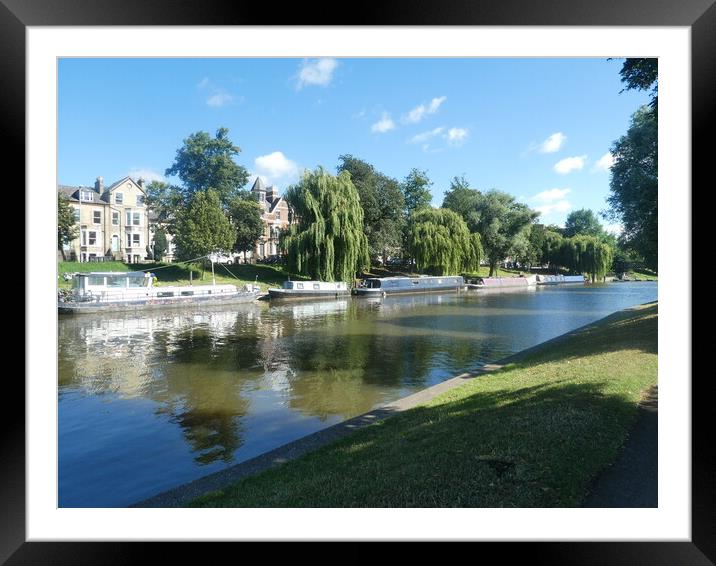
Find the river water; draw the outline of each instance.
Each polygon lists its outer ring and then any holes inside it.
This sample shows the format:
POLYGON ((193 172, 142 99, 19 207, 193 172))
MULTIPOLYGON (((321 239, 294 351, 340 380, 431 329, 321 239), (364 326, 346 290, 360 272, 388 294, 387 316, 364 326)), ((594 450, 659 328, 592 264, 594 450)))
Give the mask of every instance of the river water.
POLYGON ((310 433, 564 333, 626 307, 657 300, 657 282, 634 282, 576 286, 548 286, 509 292, 470 291, 458 293, 270 304, 266 302, 198 311, 166 311, 140 316, 104 315, 60 316, 58 332, 58 502, 60 507, 121 507, 245 460, 310 433))

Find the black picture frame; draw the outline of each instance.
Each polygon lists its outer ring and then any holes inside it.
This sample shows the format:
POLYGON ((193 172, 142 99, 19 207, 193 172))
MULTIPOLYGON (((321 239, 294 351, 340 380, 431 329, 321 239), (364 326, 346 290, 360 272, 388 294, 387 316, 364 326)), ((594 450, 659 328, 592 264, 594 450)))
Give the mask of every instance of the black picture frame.
MULTIPOLYGON (((408 0, 356 4, 351 21, 342 21, 336 4, 288 4, 277 11, 267 4, 205 0, 201 2, 162 0, 71 0, 50 2, 39 0, 0 0, 0 61, 4 85, 0 90, 2 130, 9 143, 4 151, 8 172, 17 176, 14 187, 25 186, 24 169, 16 165, 25 162, 25 32, 28 26, 175 25, 404 25, 534 26, 555 25, 582 26, 688 26, 692 33, 692 185, 706 182, 709 163, 707 133, 714 131, 714 102, 716 98, 716 7, 713 0, 623 0, 611 3, 582 0, 507 0, 484 2, 465 0, 422 2, 408 0)), ((533 562, 583 564, 713 564, 716 556, 715 464, 706 418, 709 412, 710 375, 703 375, 703 380, 692 380, 692 533, 691 542, 554 542, 488 543, 504 560, 519 554, 533 562)), ((11 373, 6 375, 5 393, 19 411, 0 413, 2 436, 0 467, 0 561, 9 564, 69 564, 126 563, 151 554, 170 561, 175 553, 186 553, 182 545, 142 543, 25 542, 25 437, 24 384, 11 373)), ((353 555, 370 560, 370 547, 353 555)), ((393 551, 382 550, 382 557, 389 560, 393 551)))

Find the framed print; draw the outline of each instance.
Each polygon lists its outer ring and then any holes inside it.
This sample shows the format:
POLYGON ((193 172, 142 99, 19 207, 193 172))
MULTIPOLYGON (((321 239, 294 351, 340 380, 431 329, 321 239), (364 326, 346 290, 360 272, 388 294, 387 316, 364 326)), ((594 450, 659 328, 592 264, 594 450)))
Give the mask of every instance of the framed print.
MULTIPOLYGON (((0 90, 10 175, 26 164, 14 186, 24 186, 26 267, 26 385, 7 379, 7 399, 25 399, 25 412, 3 415, 2 506, 8 519, 0 534, 0 558, 8 563, 125 562, 139 557, 144 541, 477 541, 528 555, 532 561, 625 564, 714 563, 714 454, 703 425, 709 400, 705 380, 693 379, 691 373, 691 185, 703 178, 708 161, 705 134, 713 124, 713 101, 716 100, 716 9, 710 0, 690 0, 679 5, 630 0, 614 6, 553 0, 537 5, 515 1, 475 5, 455 1, 419 5, 399 2, 361 8, 354 22, 338 22, 317 6, 290 6, 283 11, 228 5, 81 1, 67 7, 34 1, 4 0, 0 6, 1 45, 5 87, 0 90), (469 60, 659 58, 659 202, 669 221, 659 225, 659 253, 667 267, 657 283, 662 319, 659 319, 659 504, 630 509, 137 509, 131 505, 175 487, 156 481, 154 491, 137 489, 132 474, 165 472, 127 467, 121 489, 83 475, 79 467, 59 462, 57 448, 41 439, 58 438, 56 289, 42 283, 43 272, 54 273, 55 246, 43 246, 54 217, 36 202, 61 184, 59 119, 70 91, 80 102, 62 119, 79 121, 111 89, 113 100, 150 96, 142 88, 147 77, 161 77, 168 90, 176 87, 183 62, 242 58, 258 62, 254 67, 255 89, 269 76, 258 69, 281 59, 293 62, 280 70, 286 89, 299 94, 306 84, 326 86, 335 67, 369 80, 391 79, 411 71, 390 67, 391 61, 455 60, 455 73, 469 60), (114 61, 100 73, 95 92, 77 62, 114 61), (59 475, 66 489, 88 489, 74 500, 59 494, 59 475), (133 61, 144 61, 135 89, 130 87, 133 61), (381 61, 381 72, 359 69, 362 60, 381 61)), ((222 407, 206 409, 204 399, 192 400, 191 386, 181 385, 182 408, 173 407, 164 418, 181 428, 179 439, 164 431, 158 437, 163 445, 131 448, 147 463, 149 453, 174 443, 192 446, 191 462, 179 472, 187 483, 220 471, 243 442, 251 447, 253 457, 263 453, 249 430, 238 432, 223 418, 222 407)), ((403 143, 429 162, 479 135, 479 123, 438 123, 409 131, 456 97, 435 91, 434 98, 420 96, 404 108, 358 105, 350 119, 370 131, 376 147, 383 134, 404 128, 403 143)), ((164 181, 165 177, 139 163, 122 183, 107 179, 107 203, 115 211, 89 214, 79 236, 78 259, 114 223, 130 228, 103 245, 110 251, 149 247, 150 235, 137 229, 142 225, 144 179, 164 181)), ((279 178, 286 185, 298 183, 298 163, 313 168, 287 152, 265 148, 252 162, 250 187, 262 204, 280 200, 270 184, 279 178)), ((290 416, 296 432, 267 447, 267 451, 338 421, 342 398, 296 408, 310 414, 313 423, 290 416)), ((209 110, 241 107, 242 97, 200 70, 190 86, 209 110)), ((112 381, 111 370, 101 374, 109 383, 96 397, 81 391, 72 406, 90 407, 95 416, 110 412, 106 398, 127 392, 112 381)), ((561 197, 570 192, 566 181, 548 195, 525 193, 521 201, 539 206, 544 214, 571 210, 561 197)), ((260 245, 246 249, 267 264, 280 253, 279 232, 270 228, 260 245)), ((551 138, 525 141, 524 154, 550 153, 565 137, 556 125, 551 138)), ((94 335, 80 322, 70 332, 72 348, 99 340, 111 355, 103 328, 94 335)), ((553 165, 555 174, 601 165, 575 153, 553 165)), ((110 433, 89 423, 89 408, 72 415, 73 426, 90 436, 110 433)), ((340 340, 326 340, 337 356, 353 356, 372 372, 380 370, 364 355, 348 352, 340 340)), ((246 404, 276 407, 275 399, 253 384, 246 404)), ((133 419, 153 425, 136 407, 111 415, 117 426, 133 419)), ((218 371, 212 397, 224 399, 234 394, 218 371)), ((127 137, 141 137, 141 124, 152 116, 128 117, 127 137)), ((88 143, 83 151, 90 171, 112 157, 96 155, 88 143)), ((100 196, 84 197, 83 186, 78 188, 77 205, 102 200, 103 177, 95 178, 100 196)), ((189 350, 205 338, 198 333, 171 346, 189 350)), ((327 111, 321 95, 310 100, 313 116, 327 111)), ((385 244, 375 254, 386 267, 392 259, 385 244)), ((270 376, 277 390, 288 377, 276 369, 270 376)), ((126 452, 100 456, 116 466, 126 452)), ((315 395, 315 383, 307 381, 301 398, 315 395)), ((138 428, 122 431, 139 442, 144 432, 138 428)), ((248 76, 230 79, 250 92, 248 76)), ((241 335, 239 342, 246 351, 259 348, 241 335)), ((179 157, 166 165, 181 177, 179 157)), ((598 99, 585 100, 585 115, 593 111, 598 99)), ((277 83, 269 83, 261 96, 270 99, 277 83)), ((197 120, 188 131, 212 129, 197 120)), ((464 79, 477 98, 481 85, 464 79)), ((116 350, 140 358, 143 349, 116 350)), ((142 263, 144 255, 130 255, 129 263, 142 263)), ((291 325, 302 326, 294 306, 291 325)), ((105 124, 96 121, 96 136, 102 136, 105 124)), ((554 71, 546 67, 534 72, 548 77, 554 71)), ((246 421, 260 427, 263 414, 246 421)), ((371 382, 376 398, 387 394, 371 382)), ((327 354, 322 366, 336 371, 327 354)), ((418 323, 405 316, 402 329, 418 323)), ((169 332, 160 325, 142 332, 169 332)), ((250 369, 254 361, 233 361, 250 369)), ((401 396, 416 392, 401 385, 401 396)))

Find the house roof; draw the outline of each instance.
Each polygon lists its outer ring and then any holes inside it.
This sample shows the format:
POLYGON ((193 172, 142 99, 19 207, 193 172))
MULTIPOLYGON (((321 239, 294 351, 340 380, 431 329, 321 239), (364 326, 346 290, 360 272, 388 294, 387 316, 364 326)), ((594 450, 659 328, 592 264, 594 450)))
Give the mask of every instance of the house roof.
POLYGON ((106 187, 102 193, 98 193, 93 186, 72 186, 57 184, 58 192, 67 196, 71 201, 80 202, 90 202, 98 204, 107 204, 109 200, 109 193, 127 181, 131 181, 136 186, 146 195, 146 191, 140 186, 129 176, 125 176, 108 187, 106 187), (88 201, 84 200, 80 201, 78 193, 80 189, 91 191, 92 195, 92 201, 88 201))
POLYGON ((254 191, 259 192, 265 192, 266 188, 263 182, 260 177, 257 176, 257 177, 252 187, 251 191, 254 192, 254 191))

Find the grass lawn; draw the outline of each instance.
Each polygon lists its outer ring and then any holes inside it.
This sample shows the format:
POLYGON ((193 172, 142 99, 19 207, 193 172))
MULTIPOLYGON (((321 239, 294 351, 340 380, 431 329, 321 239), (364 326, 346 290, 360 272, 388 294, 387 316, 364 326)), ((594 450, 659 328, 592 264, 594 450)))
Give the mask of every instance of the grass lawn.
POLYGON ((614 460, 636 416, 636 405, 645 391, 657 382, 657 302, 615 314, 551 345, 537 349, 502 369, 479 377, 424 404, 369 426, 305 456, 246 479, 230 487, 195 500, 191 506, 204 507, 573 507, 581 504, 594 477, 614 460))
MULTIPOLYGON (((122 262, 83 263, 77 262, 58 262, 58 288, 70 288, 71 282, 65 281, 62 277, 63 273, 98 271, 128 271, 151 270, 158 278, 157 285, 180 285, 189 284, 191 271, 193 284, 210 284, 212 279, 210 266, 203 274, 200 266, 174 263, 146 263, 126 264, 122 262)), ((228 265, 220 264, 215 264, 214 268, 217 284, 233 284, 241 286, 247 283, 258 283, 263 292, 270 287, 280 286, 289 276, 281 267, 269 265, 255 264, 228 265)), ((301 277, 292 277, 299 280, 301 277)))

